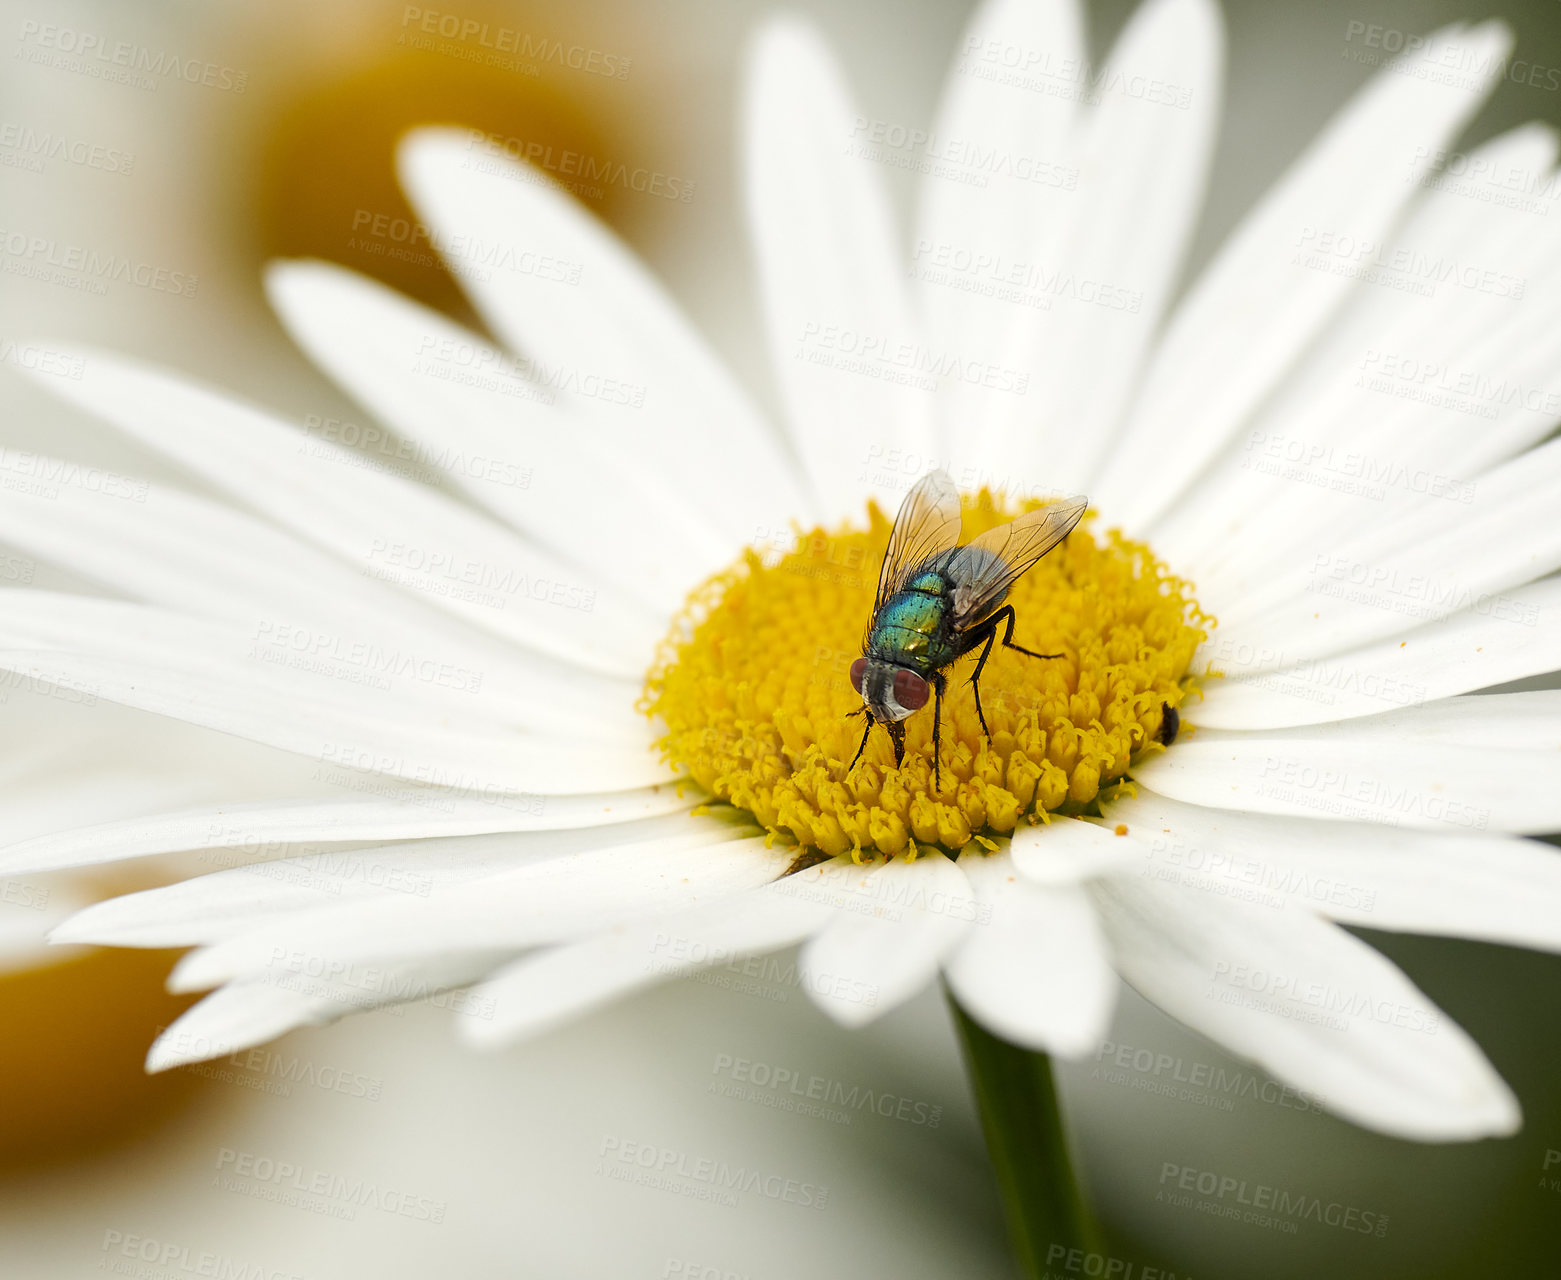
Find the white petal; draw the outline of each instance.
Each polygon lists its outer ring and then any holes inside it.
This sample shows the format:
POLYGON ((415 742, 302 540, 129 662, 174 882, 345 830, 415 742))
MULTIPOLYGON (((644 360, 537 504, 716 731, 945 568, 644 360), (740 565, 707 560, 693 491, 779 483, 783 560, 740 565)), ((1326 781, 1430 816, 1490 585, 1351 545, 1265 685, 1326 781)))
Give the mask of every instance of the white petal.
POLYGON ((656 614, 475 512, 429 487, 364 468, 358 455, 250 407, 166 373, 111 354, 83 349, 70 352, 83 373, 79 379, 42 378, 50 389, 113 424, 309 540, 343 558, 356 573, 388 583, 480 627, 563 658, 613 672, 632 671, 658 639, 662 624, 656 614), (565 607, 549 602, 560 588, 565 607), (549 583, 549 591, 533 594, 538 583, 549 583))
POLYGON ((713 823, 701 839, 675 838, 625 843, 619 835, 605 833, 598 847, 545 860, 472 882, 443 888, 426 898, 398 895, 302 913, 188 955, 174 970, 169 986, 191 991, 276 968, 279 956, 327 966, 401 960, 466 947, 519 949, 594 932, 615 922, 692 906, 766 883, 784 873, 790 853, 765 848, 765 840, 730 840, 723 824, 713 823))
POLYGON ((1143 790, 1138 797, 1112 802, 1111 813, 1130 826, 1132 838, 1145 852, 1142 874, 1185 893, 1254 903, 1272 909, 1305 908, 1335 920, 1374 928, 1484 940, 1561 951, 1561 853, 1546 843, 1502 836, 1431 833, 1352 823, 1321 824, 1287 817, 1222 811, 1181 804, 1143 790))
POLYGON ((1457 696, 1335 724, 1301 727, 1288 731, 1285 736, 1300 741, 1368 743, 1390 749, 1394 744, 1409 741, 1442 744, 1455 747, 1499 748, 1549 754, 1561 753, 1561 690, 1547 689, 1506 693, 1457 696))
POLYGON ((311 766, 293 755, 104 701, 90 688, 15 679, 6 672, 0 680, 0 784, 8 794, 0 809, 0 843, 20 841, 60 830, 65 824, 126 819, 172 805, 206 804, 232 791, 234 776, 245 778, 248 793, 257 800, 309 793, 311 766))
POLYGON ((439 233, 438 249, 495 332, 526 359, 522 366, 560 387, 564 400, 583 412, 605 443, 641 474, 640 487, 662 491, 662 508, 677 503, 705 514, 738 543, 752 542, 755 524, 782 528, 806 511, 790 460, 746 396, 639 258, 538 168, 497 153, 483 134, 424 128, 407 137, 399 154, 400 177, 413 203, 439 233))
MULTIPOLYGON (((0 534, 9 542, 137 598, 203 615, 253 623, 269 615, 341 625, 358 609, 378 614, 396 597, 388 589, 354 575, 339 561, 254 517, 193 494, 125 476, 111 490, 64 483, 42 487, 8 486, 0 503, 0 534)), ((76 464, 32 453, 28 462, 45 474, 69 475, 76 464)), ((397 624, 411 626, 410 609, 396 600, 397 624)))
MULTIPOLYGON (((1177 510, 1194 529, 1155 531, 1156 551, 1195 577, 1207 599, 1243 602, 1267 588, 1283 572, 1315 570, 1324 554, 1379 532, 1399 538, 1411 530, 1464 527, 1492 468, 1508 462, 1551 434, 1557 416, 1543 392, 1561 361, 1561 296, 1539 296, 1509 317, 1462 342, 1438 329, 1436 342, 1382 332, 1368 337, 1342 370, 1336 395, 1303 405, 1306 421, 1263 418, 1200 484, 1197 497, 1177 510)), ((1433 263, 1459 260, 1457 252, 1434 256, 1416 249, 1419 258, 1433 263)))
MULTIPOLYGON (((659 604, 675 610, 692 588, 754 538, 752 520, 726 540, 688 513, 697 490, 691 482, 686 496, 675 500, 660 488, 646 488, 644 462, 627 456, 616 437, 580 413, 552 403, 557 395, 524 375, 524 365, 472 332, 364 277, 318 261, 273 264, 267 275, 268 293, 293 337, 319 365, 383 422, 422 447, 422 456, 468 458, 481 462, 475 480, 457 465, 450 478, 469 497, 564 558, 578 559, 599 576, 631 594, 654 590, 659 604), (587 519, 580 508, 583 488, 600 494, 587 519), (492 474, 513 479, 503 485, 481 477, 492 474)), ((680 462, 685 454, 669 439, 664 446, 680 462)))
POLYGON ((966 855, 960 861, 984 910, 944 967, 951 988, 963 1009, 996 1035, 1032 1050, 1076 1058, 1095 1050, 1107 1032, 1116 996, 1116 975, 1109 964, 1092 903, 1079 886, 1043 888, 1020 876, 1006 855, 966 855))
MULTIPOLYGON (((443 955, 404 968, 346 971, 329 979, 303 971, 284 970, 261 981, 228 984, 194 1005, 159 1036, 147 1054, 146 1071, 158 1072, 182 1065, 227 1056, 277 1037, 297 1027, 326 1024, 348 1014, 433 997, 483 976, 509 958, 503 952, 469 952, 443 955)), ((490 1011, 466 1001, 448 997, 445 1004, 478 1017, 490 1011)))
POLYGON ((1482 610, 1500 625, 1524 625, 1532 620, 1518 614, 1509 593, 1561 567, 1561 523, 1553 518, 1556 488, 1561 484, 1561 439, 1545 444, 1479 478, 1471 502, 1451 521, 1443 503, 1434 501, 1388 524, 1372 526, 1344 543, 1319 539, 1303 562, 1280 572, 1238 601, 1210 603, 1220 614, 1224 643, 1283 651, 1289 661, 1328 655, 1393 635, 1471 607, 1482 610))
POLYGON ((895 230, 880 177, 859 154, 861 116, 825 45, 810 27, 794 17, 769 17, 754 39, 748 76, 743 145, 748 216, 752 226, 771 358, 796 446, 826 519, 860 516, 863 493, 872 492, 891 510, 925 467, 903 476, 886 462, 893 449, 924 460, 932 457, 931 391, 913 384, 902 364, 920 352, 895 230))
POLYGON ((596 936, 523 957, 499 972, 473 994, 495 1008, 491 1020, 465 1022, 461 1028, 471 1042, 489 1046, 542 1032, 652 983, 792 945, 809 935, 833 911, 810 894, 852 872, 833 861, 707 906, 624 924, 596 936))
POLYGON ((1468 1036, 1383 956, 1337 927, 1304 913, 1237 909, 1149 884, 1119 880, 1099 882, 1088 890, 1100 909, 1119 972, 1145 996, 1185 1023, 1317 1098, 1326 1108, 1364 1127, 1419 1141, 1455 1141, 1514 1133, 1521 1122, 1517 1101, 1468 1036))
POLYGON ((1152 338, 1158 332, 1201 206, 1221 105, 1223 37, 1220 15, 1212 0, 1150 0, 1138 8, 1092 81, 1100 100, 1083 119, 1076 157, 1080 172, 1067 232, 1040 263, 1066 281, 1048 309, 1011 305, 1015 322, 1004 361, 1034 372, 1026 396, 1005 396, 1007 431, 983 460, 984 474, 1050 475, 1049 488, 1088 490, 1109 452, 1152 338), (1128 88, 1155 85, 1154 93, 1140 96, 1128 88))
MULTIPOLYGON (((326 675, 339 684, 361 686, 401 700, 435 703, 446 710, 569 732, 589 723, 597 736, 610 736, 608 725, 635 725, 637 687, 522 649, 470 628, 375 580, 354 574, 337 559, 255 518, 176 490, 123 478, 119 491, 86 489, 62 484, 41 492, 18 486, 0 500, 0 534, 12 543, 141 600, 246 628, 249 654, 267 663, 326 675)), ((29 466, 47 470, 79 467, 33 454, 29 466)))
POLYGON ((672 784, 617 793, 542 797, 468 796, 428 787, 384 785, 374 787, 375 799, 289 798, 256 803, 222 804, 73 827, 59 826, 0 848, 0 874, 17 874, 99 864, 148 855, 211 848, 222 856, 249 861, 278 855, 304 844, 398 839, 409 840, 510 831, 571 829, 614 825, 687 809, 691 802, 672 784))
POLYGON ((1208 731, 1177 742, 1175 748, 1134 767, 1134 779, 1167 797, 1217 808, 1455 832, 1498 831, 1539 833, 1561 829, 1561 798, 1554 752, 1403 739, 1402 734, 1377 737, 1341 732, 1364 721, 1300 730, 1245 734, 1208 731))
POLYGON ((0 961, 0 981, 14 974, 46 968, 74 958, 81 953, 75 950, 61 952, 50 946, 50 934, 64 920, 90 902, 90 886, 74 883, 33 884, 9 879, 0 882, 0 961))
MULTIPOLYGON (((79 912, 52 933, 53 941, 141 947, 176 947, 214 943, 286 917, 317 908, 402 894, 425 898, 447 888, 510 871, 539 860, 597 848, 607 840, 620 843, 680 835, 693 845, 710 840, 723 825, 709 817, 680 812, 661 818, 618 825, 608 837, 598 827, 427 839, 380 847, 314 850, 264 861, 250 861, 160 887, 105 900, 79 912)), ((221 866, 233 860, 230 850, 214 849, 207 865, 221 866)))
POLYGON ((1216 667, 1232 678, 1208 681, 1193 716, 1200 727, 1227 729, 1262 729, 1318 724, 1378 713, 1390 707, 1408 706, 1561 669, 1561 579, 1548 579, 1514 592, 1500 604, 1506 620, 1495 620, 1488 602, 1409 632, 1330 657, 1299 662, 1259 675, 1242 677, 1242 668, 1257 663, 1270 666, 1274 655, 1242 647, 1217 631, 1210 645, 1216 667))
POLYGON ((294 1028, 328 1020, 329 1014, 319 1010, 317 1000, 280 986, 263 982, 228 985, 200 1001, 164 1030, 149 1049, 144 1068, 151 1073, 226 1056, 277 1037, 294 1028))
POLYGON ((1083 820, 1053 818, 1050 822, 1032 827, 1027 825, 1017 828, 1011 838, 1010 851, 1014 866, 1029 881, 1038 885, 1057 888, 1074 886, 1089 878, 1128 869, 1136 864, 1136 856, 1122 846, 1110 827, 1083 820))
POLYGON ((1348 276, 1306 266, 1307 239, 1327 232, 1381 243, 1419 188, 1416 182, 1476 111, 1499 73, 1511 37, 1497 24, 1468 29, 1448 28, 1429 36, 1424 47, 1385 66, 1333 120, 1230 238, 1173 316, 1140 389, 1121 445, 1093 498, 1129 531, 1139 531, 1177 500, 1311 341, 1357 283, 1348 276), (1444 58, 1469 69, 1462 82, 1450 85, 1438 70, 1444 58))
POLYGON ((28 590, 7 590, 0 614, 0 668, 92 691, 98 696, 317 759, 325 772, 365 771, 478 792, 578 793, 650 786, 668 776, 650 749, 648 725, 641 743, 620 745, 514 732, 470 713, 459 722, 427 706, 400 703, 396 719, 385 718, 391 706, 368 691, 309 672, 280 667, 248 657, 253 641, 246 632, 142 606, 28 590))
POLYGON ((976 916, 976 903, 965 875, 953 861, 934 852, 909 862, 899 858, 877 868, 864 869, 840 891, 836 915, 802 949, 799 965, 808 993, 815 1003, 842 1025, 855 1026, 868 1022, 918 993, 937 973, 943 957, 959 942, 976 916))
MULTIPOLYGON (((1014 303, 982 287, 984 271, 999 276, 1029 262, 1055 260, 1040 247, 1057 238, 1078 199, 1078 176, 1073 155, 1077 94, 1040 92, 1034 85, 1003 83, 1003 61, 1008 58, 1047 68, 1081 68, 1085 61, 1082 20, 1076 0, 987 0, 976 8, 959 43, 959 53, 949 73, 928 147, 934 156, 919 184, 918 228, 911 256, 911 275, 917 279, 922 326, 932 349, 985 355, 1002 351, 1014 322, 1014 303)), ((994 392, 960 378, 942 389, 943 446, 958 462, 978 455, 972 446, 989 432, 993 416, 1013 391, 994 392)))
MULTIPOLYGON (((1156 551, 1196 578, 1203 592, 1224 591, 1233 599, 1272 576, 1275 566, 1316 547, 1318 529, 1336 539, 1431 496, 1455 513, 1473 475, 1547 435, 1551 421, 1508 390, 1545 384, 1557 363, 1558 270, 1550 227, 1525 209, 1471 199, 1460 182, 1424 196, 1385 248, 1345 238, 1334 242, 1339 265, 1387 287, 1359 288, 1241 438, 1198 485, 1197 500, 1180 503, 1154 529, 1156 551), (1468 276, 1486 288, 1464 287, 1468 276)), ((1465 172, 1496 175, 1549 173, 1557 145, 1550 130, 1530 125, 1496 138, 1468 155, 1465 172)))

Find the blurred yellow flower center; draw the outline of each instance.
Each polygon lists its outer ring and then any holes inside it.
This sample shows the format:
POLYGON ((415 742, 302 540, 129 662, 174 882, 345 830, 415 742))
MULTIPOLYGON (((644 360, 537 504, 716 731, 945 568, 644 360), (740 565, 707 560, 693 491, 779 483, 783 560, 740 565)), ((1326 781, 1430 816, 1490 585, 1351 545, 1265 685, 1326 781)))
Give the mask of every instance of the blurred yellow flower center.
MULTIPOLYGON (((1141 752, 1158 749, 1169 708, 1179 708, 1188 687, 1187 668, 1210 620, 1191 597, 1189 585, 1171 576, 1146 547, 1112 533, 1099 540, 1083 525, 1014 584, 1008 600, 1018 615, 1014 643, 1062 658, 1040 659, 995 646, 980 680, 989 741, 982 731, 970 682, 975 653, 951 666, 943 708, 941 785, 935 787, 931 758, 934 702, 907 719, 905 760, 898 768, 886 729, 875 727, 860 761, 850 769, 863 733, 862 700, 847 677, 871 619, 878 573, 889 537, 889 520, 873 505, 868 528, 814 529, 784 551, 755 549, 693 592, 647 679, 647 709, 667 726, 661 746, 671 765, 772 832, 793 838, 805 853, 895 856, 931 844, 952 852, 1054 814, 1096 813, 1101 794, 1122 781, 1141 752)), ((984 492, 963 502, 963 541, 1017 516, 984 492)))

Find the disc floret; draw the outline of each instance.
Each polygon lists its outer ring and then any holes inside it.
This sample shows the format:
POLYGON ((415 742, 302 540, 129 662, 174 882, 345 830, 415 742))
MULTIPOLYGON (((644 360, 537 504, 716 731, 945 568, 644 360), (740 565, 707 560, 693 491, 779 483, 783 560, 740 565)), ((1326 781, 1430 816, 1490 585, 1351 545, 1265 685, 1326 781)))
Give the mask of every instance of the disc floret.
MULTIPOLYGON (((1145 545, 1082 525, 1016 583, 1009 596, 1018 620, 1015 638, 1028 649, 1065 656, 1044 662, 998 648, 982 676, 982 699, 991 739, 982 733, 969 680, 974 655, 953 666, 944 703, 940 779, 933 782, 931 705, 906 720, 905 758, 898 768, 887 735, 874 732, 856 768, 849 767, 861 740, 860 698, 847 674, 859 656, 889 531, 889 519, 874 505, 867 526, 800 531, 787 549, 753 550, 693 593, 648 676, 646 707, 668 730, 659 743, 669 763, 715 796, 752 814, 759 824, 816 854, 898 855, 931 844, 950 852, 1009 833, 1021 822, 1096 811, 1103 793, 1122 781, 1141 752, 1157 750, 1167 708, 1180 708, 1190 687, 1188 667, 1212 620, 1199 611, 1188 584, 1170 574, 1145 545)), ((965 536, 973 537, 1020 514, 985 491, 962 502, 965 536)))

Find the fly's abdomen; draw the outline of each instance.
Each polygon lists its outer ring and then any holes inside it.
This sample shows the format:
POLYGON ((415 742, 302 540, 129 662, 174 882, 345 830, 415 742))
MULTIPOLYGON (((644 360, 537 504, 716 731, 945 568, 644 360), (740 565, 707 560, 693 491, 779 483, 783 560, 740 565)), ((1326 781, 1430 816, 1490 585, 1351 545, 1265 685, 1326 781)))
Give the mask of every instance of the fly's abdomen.
POLYGON ((912 589, 892 597, 877 614, 869 637, 869 649, 876 655, 890 662, 927 669, 944 665, 953 658, 945 639, 947 604, 945 596, 912 589))

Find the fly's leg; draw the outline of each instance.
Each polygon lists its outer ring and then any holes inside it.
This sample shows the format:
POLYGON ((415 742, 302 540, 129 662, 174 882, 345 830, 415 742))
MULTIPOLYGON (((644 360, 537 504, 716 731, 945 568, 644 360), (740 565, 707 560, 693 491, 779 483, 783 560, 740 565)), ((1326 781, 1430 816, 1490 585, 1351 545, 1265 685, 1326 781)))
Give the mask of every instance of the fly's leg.
POLYGON ((1043 659, 1051 659, 1064 658, 1066 654, 1043 654, 1034 652, 1014 643, 1012 639, 1016 617, 1013 607, 1009 605, 995 613, 989 620, 995 634, 997 623, 1006 617, 1006 628, 1002 642, 1004 646, 1033 657, 1043 659))
POLYGON ((991 736, 984 717, 979 686, 979 677, 988 659, 996 639, 996 626, 992 625, 987 631, 984 647, 971 677, 971 682, 974 693, 978 718, 985 736, 990 742, 991 736))
POLYGON ((941 706, 946 686, 946 677, 940 672, 934 672, 931 677, 935 695, 935 714, 932 740, 933 744, 934 788, 935 792, 941 790, 939 765, 940 755, 941 706))
POLYGON ((873 727, 874 721, 869 717, 866 724, 863 737, 860 744, 857 752, 848 768, 847 773, 854 769, 864 750, 873 727))
POLYGON ((1014 643, 1012 638, 1016 617, 1013 606, 1005 606, 968 633, 962 652, 970 652, 980 645, 982 650, 971 678, 979 722, 988 741, 992 738, 984 716, 979 685, 979 678, 996 642, 999 625, 1005 627, 1001 643, 1006 647, 1039 659, 1065 658, 1066 654, 1043 654, 1034 652, 1014 643))

